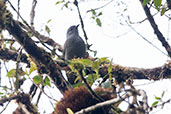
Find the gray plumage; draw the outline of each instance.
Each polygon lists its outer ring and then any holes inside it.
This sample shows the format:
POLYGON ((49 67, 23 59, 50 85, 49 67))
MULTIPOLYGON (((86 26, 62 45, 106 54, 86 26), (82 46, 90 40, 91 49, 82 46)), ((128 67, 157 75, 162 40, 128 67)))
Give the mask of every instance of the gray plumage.
POLYGON ((67 31, 67 40, 65 41, 63 55, 63 57, 66 61, 66 59, 81 58, 85 58, 86 52, 86 46, 83 40, 79 35, 78 31, 78 27, 79 25, 75 26, 71 26, 67 31))

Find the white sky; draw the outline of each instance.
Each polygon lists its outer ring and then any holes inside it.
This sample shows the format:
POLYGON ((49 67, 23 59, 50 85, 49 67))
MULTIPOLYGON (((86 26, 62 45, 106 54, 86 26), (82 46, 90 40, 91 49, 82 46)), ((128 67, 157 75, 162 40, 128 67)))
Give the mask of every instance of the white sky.
MULTIPOLYGON (((116 5, 116 0, 111 4, 101 10, 96 11, 103 11, 103 15, 100 18, 102 22, 102 28, 98 27, 95 22, 91 19, 91 13, 86 13, 86 11, 96 7, 101 6, 107 2, 105 0, 101 2, 96 2, 96 0, 93 0, 89 2, 82 2, 79 4, 82 16, 84 20, 85 28, 87 34, 89 39, 88 42, 94 46, 90 49, 97 50, 97 57, 108 57, 113 58, 113 62, 124 66, 146 68, 151 68, 163 65, 168 59, 168 57, 164 55, 145 41, 138 35, 127 26, 119 24, 121 18, 117 12, 121 12, 125 6, 123 5, 120 6, 116 5), (128 33, 118 38, 115 37, 125 33, 128 33)), ((47 25, 50 27, 51 31, 50 37, 54 39, 57 43, 63 44, 66 38, 66 31, 71 25, 75 25, 80 23, 80 22, 76 8, 72 5, 72 11, 65 8, 61 11, 61 5, 56 6, 55 3, 57 0, 42 0, 37 3, 36 9, 36 15, 34 23, 35 23, 36 30, 41 31, 39 30, 43 29, 46 23, 49 19, 53 20, 47 25)), ((147 93, 149 97, 149 104, 151 104, 155 101, 154 99, 154 95, 160 96, 163 91, 166 91, 166 99, 170 98, 171 91, 169 88, 171 84, 170 80, 162 80, 142 86, 137 86, 137 88, 144 89, 147 93)), ((154 44, 159 48, 166 53, 164 48, 161 45, 161 44, 153 33, 153 31, 148 21, 143 22, 145 23, 139 24, 132 25, 137 31, 154 44)), ((144 12, 138 0, 134 1, 130 0, 125 1, 128 5, 127 10, 129 11, 125 14, 129 14, 132 22, 137 22, 143 20, 145 16, 144 12)), ((155 18, 160 30, 161 30, 165 37, 171 37, 171 32, 168 32, 168 20, 165 16, 161 17, 159 13, 155 18)), ((21 10, 21 14, 23 18, 29 22, 30 16, 31 5, 32 1, 27 0, 23 1, 21 0, 21 6, 20 4, 21 10)), ((160 109, 154 114, 169 114, 171 110, 167 105, 164 109, 160 109)), ((135 82, 136 85, 146 83, 150 81, 140 80, 135 82)), ((49 105, 51 107, 52 106, 46 102, 50 101, 43 101, 42 99, 43 105, 49 105)), ((83 39, 83 34, 80 26, 79 32, 83 39)), ((7 108, 8 111, 14 111, 10 109, 12 108, 7 108)), ((11 0, 16 5, 15 0, 11 0)), ((52 110, 51 108, 47 111, 51 112, 52 110)), ((58 94, 55 98, 59 98, 58 94)), ((45 31, 40 33, 45 34, 45 31)), ((171 40, 168 41, 171 43, 171 40)))

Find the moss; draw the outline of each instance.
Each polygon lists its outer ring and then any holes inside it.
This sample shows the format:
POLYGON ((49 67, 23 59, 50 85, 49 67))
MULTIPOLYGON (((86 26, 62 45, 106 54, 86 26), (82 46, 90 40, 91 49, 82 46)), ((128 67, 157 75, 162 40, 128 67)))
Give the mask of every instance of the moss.
POLYGON ((9 11, 9 9, 8 11, 6 5, 3 0, 0 0, 0 32, 5 29, 8 24, 12 24, 12 20, 11 22, 12 18, 12 15, 9 11))
MULTIPOLYGON (((86 87, 82 86, 81 87, 72 89, 69 89, 69 90, 65 92, 64 96, 61 100, 61 101, 57 103, 56 108, 54 114, 56 113, 59 114, 67 114, 66 109, 69 108, 74 112, 80 111, 82 109, 93 105, 99 102, 94 98, 86 87)), ((95 93, 105 100, 108 100, 112 98, 116 98, 116 95, 112 94, 111 95, 111 91, 112 90, 108 89, 99 88, 95 90, 95 93)), ((93 111, 87 114, 96 114, 103 113, 104 109, 107 113, 109 111, 109 107, 102 107, 104 108, 100 108, 93 111)))

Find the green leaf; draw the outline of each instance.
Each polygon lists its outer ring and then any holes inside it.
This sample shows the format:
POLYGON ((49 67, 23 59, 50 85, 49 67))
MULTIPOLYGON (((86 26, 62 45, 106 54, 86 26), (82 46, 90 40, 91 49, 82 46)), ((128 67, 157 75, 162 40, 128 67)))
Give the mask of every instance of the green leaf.
POLYGON ((8 73, 7 71, 7 76, 10 78, 12 78, 16 76, 16 69, 11 69, 8 73))
POLYGON ((33 81, 35 84, 39 84, 42 83, 43 79, 42 76, 37 75, 33 77, 33 81))
POLYGON ((153 0, 155 8, 159 11, 161 6, 161 1, 163 0, 153 0))
POLYGON ((74 114, 72 110, 69 108, 66 109, 68 114, 74 114))
POLYGON ((50 34, 50 32, 51 32, 49 27, 48 27, 46 24, 45 29, 48 34, 50 34))
POLYGON ((46 22, 49 23, 53 20, 51 19, 50 19, 46 22))
POLYGON ((93 61, 93 65, 92 68, 96 70, 100 69, 99 68, 99 61, 95 61, 94 63, 93 61))
POLYGON ((97 15, 96 14, 95 10, 91 10, 93 15, 97 15))
POLYGON ((56 4, 57 6, 60 2, 61 4, 61 1, 57 1, 56 4))
POLYGON ((165 91, 163 91, 161 97, 163 97, 165 93, 165 91))
POLYGON ((156 100, 161 100, 161 98, 159 97, 155 97, 156 100))
POLYGON ((67 9, 68 8, 69 1, 65 3, 64 5, 67 9))
POLYGON ((95 16, 90 17, 93 19, 95 19, 95 16))
POLYGON ((144 8, 145 6, 145 5, 151 1, 152 0, 144 0, 142 5, 143 5, 144 8))
POLYGON ((36 66, 34 63, 31 63, 31 66, 29 70, 29 75, 38 68, 36 66))
POLYGON ((96 21, 97 25, 101 27, 102 26, 101 22, 99 18, 96 18, 96 21))
POLYGON ((109 63, 110 61, 107 57, 103 57, 99 59, 100 64, 101 63, 105 62, 109 63))
POLYGON ((73 68, 76 70, 83 70, 85 67, 83 63, 79 61, 74 61, 73 63, 72 61, 73 68))
POLYGON ((161 16, 163 16, 167 9, 166 7, 163 7, 161 11, 161 16))
POLYGON ((3 95, 5 93, 0 92, 0 95, 3 95))
POLYGON ((46 75, 45 80, 45 84, 51 87, 50 80, 46 75))
POLYGON ((57 5, 64 2, 64 0, 60 1, 57 1, 56 4, 57 5))
POLYGON ((155 101, 152 105, 152 106, 156 106, 159 102, 160 101, 155 101))
POLYGON ((78 75, 77 77, 74 81, 74 83, 78 83, 76 82, 81 79, 80 78, 78 75))
POLYGON ((94 58, 97 54, 97 51, 93 51, 94 53, 94 58))
POLYGON ((97 78, 99 76, 94 73, 92 74, 88 74, 88 77, 86 79, 89 85, 91 86, 97 78))
POLYGON ((98 16, 101 16, 102 14, 102 12, 98 13, 98 16))
POLYGON ((83 86, 84 84, 80 82, 77 83, 72 85, 73 88, 83 86))
POLYGON ((87 59, 82 59, 80 60, 84 65, 91 66, 93 62, 91 60, 87 59))
POLYGON ((108 73, 111 73, 112 69, 112 64, 111 62, 108 68, 108 73))

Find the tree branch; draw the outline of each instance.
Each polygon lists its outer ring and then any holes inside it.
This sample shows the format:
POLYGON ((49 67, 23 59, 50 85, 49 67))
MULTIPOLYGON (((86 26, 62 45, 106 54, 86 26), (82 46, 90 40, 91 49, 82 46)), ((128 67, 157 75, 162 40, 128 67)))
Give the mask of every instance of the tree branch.
MULTIPOLYGON (((167 41, 166 42, 165 38, 158 28, 158 27, 152 15, 151 14, 151 13, 147 5, 145 7, 144 5, 144 10, 147 17, 153 29, 155 34, 156 34, 158 39, 162 44, 162 45, 166 50, 170 57, 171 57, 171 48, 167 41)), ((143 0, 139 0, 141 1, 142 4, 143 2, 143 0)))
MULTIPOLYGON (((113 64, 112 66, 112 70, 109 74, 108 70, 110 64, 106 63, 99 66, 98 74, 103 78, 103 82, 109 78, 109 75, 110 73, 113 78, 115 78, 118 83, 124 82, 128 79, 140 79, 155 80, 166 79, 170 79, 171 77, 171 62, 168 62, 168 63, 162 66, 154 68, 146 69, 141 68, 125 67, 122 66, 117 64, 113 64)), ((72 72, 67 72, 67 77, 71 84, 74 84, 74 80, 78 77, 72 72)), ((91 67, 86 67, 87 72, 86 75, 93 73, 95 73, 95 71, 93 71, 91 67)))
POLYGON ((30 24, 33 29, 34 27, 34 21, 35 13, 35 9, 37 2, 37 0, 33 0, 32 2, 32 6, 30 14, 30 24))
POLYGON ((105 101, 94 105, 87 108, 83 109, 82 110, 75 113, 76 114, 84 114, 92 111, 97 109, 98 108, 105 107, 103 106, 108 106, 114 104, 116 104, 126 99, 129 95, 125 94, 127 95, 125 95, 121 98, 116 98, 105 101))
POLYGON ((0 104, 2 107, 4 103, 18 98, 20 97, 18 95, 14 95, 9 97, 8 97, 0 100, 0 104))
MULTIPOLYGON (((157 67, 148 69, 138 68, 128 67, 124 67, 120 65, 114 64, 112 65, 112 69, 111 73, 113 77, 115 77, 119 80, 125 80, 129 78, 136 79, 148 79, 152 80, 169 79, 171 78, 171 62, 168 62, 168 63, 162 66, 157 67)), ((11 60, 15 61, 17 60, 18 52, 11 50, 5 49, 1 49, 0 47, 0 59, 5 60, 11 60)), ((102 64, 99 69, 99 73, 101 76, 102 77, 107 75, 108 74, 108 70, 109 64, 102 64)), ((63 61, 57 60, 59 61, 55 61, 60 67, 61 71, 62 69, 67 71, 70 69, 65 67, 67 67, 67 64, 63 61)), ((27 58, 26 54, 22 54, 21 57, 21 62, 25 63, 29 65, 28 56, 27 58)), ((75 78, 78 76, 76 76, 72 73, 68 73, 68 77, 70 81, 70 77, 71 78, 75 78)), ((94 71, 89 67, 85 68, 91 71, 88 72, 91 73, 94 71)), ((69 83, 73 84, 74 80, 75 79, 71 79, 72 81, 69 83)), ((108 78, 107 76, 106 79, 108 78)))
MULTIPOLYGON (((122 82, 130 78, 133 79, 143 79, 154 80, 167 79, 171 78, 171 62, 168 63, 160 67, 153 68, 149 69, 138 68, 128 67, 124 67, 120 65, 115 65, 117 64, 112 65, 112 69, 111 73, 112 77, 114 77, 118 82, 122 82)), ((100 67, 99 72, 100 75, 103 76, 104 76, 108 74, 108 70, 109 64, 107 66, 107 64, 105 65, 100 67)), ((105 77, 108 78, 108 77, 109 76, 105 77)))
POLYGON ((91 46, 88 42, 88 38, 86 32, 84 28, 84 24, 83 20, 81 16, 80 10, 78 5, 78 1, 76 0, 74 0, 74 4, 77 8, 78 13, 79 15, 80 21, 84 35, 86 41, 87 49, 91 51, 93 50, 90 50, 90 48, 92 45, 91 43, 91 46))
MULTIPOLYGON (((17 61, 17 58, 19 53, 15 51, 4 48, 5 49, 0 48, 0 59, 5 60, 10 60, 17 61)), ((30 63, 27 58, 28 58, 26 54, 21 54, 20 57, 21 55, 20 60, 20 61, 27 64, 28 65, 30 65, 30 63)))

